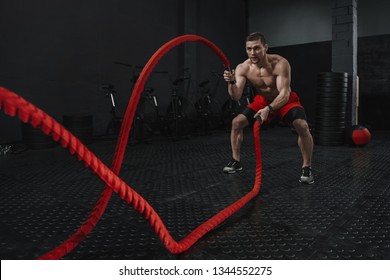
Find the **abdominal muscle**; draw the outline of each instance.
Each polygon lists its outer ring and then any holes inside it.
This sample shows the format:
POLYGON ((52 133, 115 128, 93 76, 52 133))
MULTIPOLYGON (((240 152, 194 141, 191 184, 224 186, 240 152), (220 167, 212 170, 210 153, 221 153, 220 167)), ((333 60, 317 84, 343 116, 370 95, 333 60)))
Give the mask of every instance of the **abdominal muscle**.
POLYGON ((256 85, 256 84, 251 81, 251 82, 254 86, 256 90, 256 94, 264 96, 264 98, 268 100, 269 101, 273 101, 279 93, 279 91, 275 88, 267 86, 263 83, 263 85, 261 86, 256 85))

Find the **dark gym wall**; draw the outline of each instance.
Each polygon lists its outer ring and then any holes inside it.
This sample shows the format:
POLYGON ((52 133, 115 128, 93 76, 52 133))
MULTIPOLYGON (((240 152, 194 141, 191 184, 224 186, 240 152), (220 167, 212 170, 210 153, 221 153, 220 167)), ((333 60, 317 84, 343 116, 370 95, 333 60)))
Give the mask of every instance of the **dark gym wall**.
POLYGON ((249 31, 260 31, 265 35, 270 46, 275 47, 332 40, 331 26, 332 22, 331 15, 331 6, 332 0, 317 0, 313 1, 303 0, 297 0, 293 1, 285 0, 279 0, 277 3, 272 1, 263 1, 249 0, 249 31))
MULTIPOLYGON (((234 61, 239 61, 242 40, 246 34, 246 1, 238 0, 196 1, 196 16, 190 23, 184 15, 193 15, 193 0, 138 1, 116 0, 59 0, 51 1, 0 0, 0 8, 2 15, 0 19, 0 85, 18 93, 60 121, 64 114, 92 114, 94 118, 94 135, 103 134, 110 119, 110 102, 100 88, 102 83, 113 83, 117 91, 117 105, 120 114, 124 112, 131 92, 132 68, 114 63, 119 62, 127 64, 143 66, 158 48, 175 37, 192 31, 214 42, 234 61), (225 28, 229 30, 228 36, 225 28)), ((223 71, 222 65, 209 50, 196 45, 198 63, 191 70, 199 80, 208 76, 209 71, 223 71)), ((176 48, 161 60, 155 69, 168 71, 172 78, 179 76, 183 68, 187 67, 183 49, 176 48)), ((21 140, 19 121, 0 112, 0 144, 21 140)), ((152 74, 146 86, 154 88, 163 112, 170 100, 170 85, 167 75, 152 74)), ((219 95, 225 95, 222 82, 219 95)))
MULTIPOLYGON (((212 41, 219 46, 229 59, 232 67, 246 59, 245 44, 245 38, 247 34, 247 1, 240 0, 231 2, 220 0, 210 1, 206 0, 199 1, 199 9, 198 32, 207 38, 213 38, 212 41)), ((211 91, 215 88, 216 78, 210 71, 221 71, 220 74, 224 73, 220 61, 209 49, 202 45, 197 45, 198 53, 198 65, 202 72, 198 74, 198 81, 210 80, 211 91)), ((228 98, 227 85, 220 76, 215 98, 221 106, 228 98)))
MULTIPOLYGON (((113 64, 117 61, 139 65, 143 65, 158 47, 166 41, 178 35, 179 7, 177 0, 154 1, 153 5, 144 1, 108 1, 102 0, 72 1, 43 1, 39 2, 15 0, 1 2, 2 15, 0 28, 2 36, 0 48, 0 84, 18 93, 60 121, 63 114, 93 114, 95 133, 102 133, 110 117, 110 102, 104 95, 99 86, 103 83, 113 83, 118 90, 117 101, 119 109, 123 109, 130 93, 131 69, 124 66, 113 64), (163 14, 169 13, 173 16, 167 16, 163 14)), ((9 133, 1 133, 0 142, 20 140, 19 123, 15 118, 3 117, 3 113, 0 120, 1 131, 9 131, 9 133)), ((178 66, 177 53, 170 55, 172 65, 178 66)))
MULTIPOLYGON (((311 1, 300 0, 296 1, 281 0, 277 6, 272 3, 249 0, 249 31, 257 30, 264 33, 270 46, 270 52, 278 53, 284 56, 290 61, 292 68, 292 85, 299 94, 305 106, 310 119, 315 117, 316 73, 323 71, 330 71, 332 50, 331 42, 332 36, 332 1, 327 0, 311 1)), ((358 71, 360 90, 359 123, 370 127, 375 130, 390 130, 390 124, 383 115, 390 102, 390 49, 389 45, 390 21, 387 12, 390 8, 390 2, 386 0, 358 0, 358 58, 358 71)))
POLYGON ((387 116, 388 108, 390 104, 390 34, 384 35, 365 37, 358 38, 358 75, 360 80, 359 115, 359 123, 370 126, 371 128, 379 130, 390 130, 390 123, 387 116))
MULTIPOLYGON (((294 1, 284 0, 280 0, 277 5, 271 1, 265 1, 249 0, 249 31, 257 30, 262 32, 266 35, 270 45, 274 47, 309 43, 327 41, 332 39, 332 6, 333 0, 317 0, 313 1, 307 0, 298 0, 294 1)), ((358 24, 358 36, 363 37, 390 34, 390 27, 388 13, 390 9, 390 2, 386 0, 357 0, 358 16, 357 20, 358 24)))

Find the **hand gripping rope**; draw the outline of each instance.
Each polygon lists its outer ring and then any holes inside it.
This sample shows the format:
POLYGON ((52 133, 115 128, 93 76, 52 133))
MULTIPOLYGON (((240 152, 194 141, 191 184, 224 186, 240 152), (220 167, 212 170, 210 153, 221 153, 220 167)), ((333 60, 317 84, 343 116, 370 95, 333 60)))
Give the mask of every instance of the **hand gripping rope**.
POLYGON ((105 210, 113 191, 129 204, 148 220, 155 232, 166 247, 172 253, 180 253, 188 249, 203 236, 236 212, 260 192, 262 165, 260 143, 260 123, 256 121, 253 128, 256 163, 255 181, 252 190, 235 202, 228 206, 200 225, 180 241, 175 241, 157 212, 153 208, 144 198, 117 176, 123 163, 124 154, 137 105, 147 79, 157 63, 171 49, 185 42, 200 42, 211 48, 222 61, 225 68, 229 68, 230 64, 227 58, 219 48, 207 39, 196 35, 182 35, 168 42, 158 49, 156 53, 151 57, 141 72, 133 91, 126 110, 116 146, 111 170, 71 133, 47 114, 16 94, 0 86, 0 109, 4 110, 6 114, 18 117, 22 122, 29 123, 34 127, 38 128, 51 137, 63 147, 69 150, 70 154, 74 155, 96 174, 106 185, 94 208, 87 219, 73 235, 53 250, 43 255, 38 259, 60 259, 76 247, 89 233, 96 225, 102 216, 105 210))

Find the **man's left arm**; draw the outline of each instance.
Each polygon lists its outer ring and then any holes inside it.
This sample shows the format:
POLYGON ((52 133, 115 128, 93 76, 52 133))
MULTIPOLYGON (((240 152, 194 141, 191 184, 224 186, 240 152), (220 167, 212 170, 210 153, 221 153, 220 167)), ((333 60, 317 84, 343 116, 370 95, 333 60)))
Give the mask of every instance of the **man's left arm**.
POLYGON ((278 63, 275 70, 277 71, 276 84, 277 89, 279 92, 278 96, 270 103, 270 105, 274 110, 282 107, 288 102, 290 95, 291 89, 290 85, 291 79, 291 69, 289 64, 287 60, 283 60, 278 63))

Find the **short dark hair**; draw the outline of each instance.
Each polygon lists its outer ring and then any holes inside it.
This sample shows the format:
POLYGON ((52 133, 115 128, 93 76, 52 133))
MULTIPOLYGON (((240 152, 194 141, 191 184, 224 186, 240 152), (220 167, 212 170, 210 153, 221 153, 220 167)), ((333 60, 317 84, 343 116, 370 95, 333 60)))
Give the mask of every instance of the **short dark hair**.
POLYGON ((254 32, 250 34, 249 34, 246 39, 246 41, 253 41, 260 40, 263 45, 267 44, 266 43, 266 40, 263 34, 259 32, 254 32))

